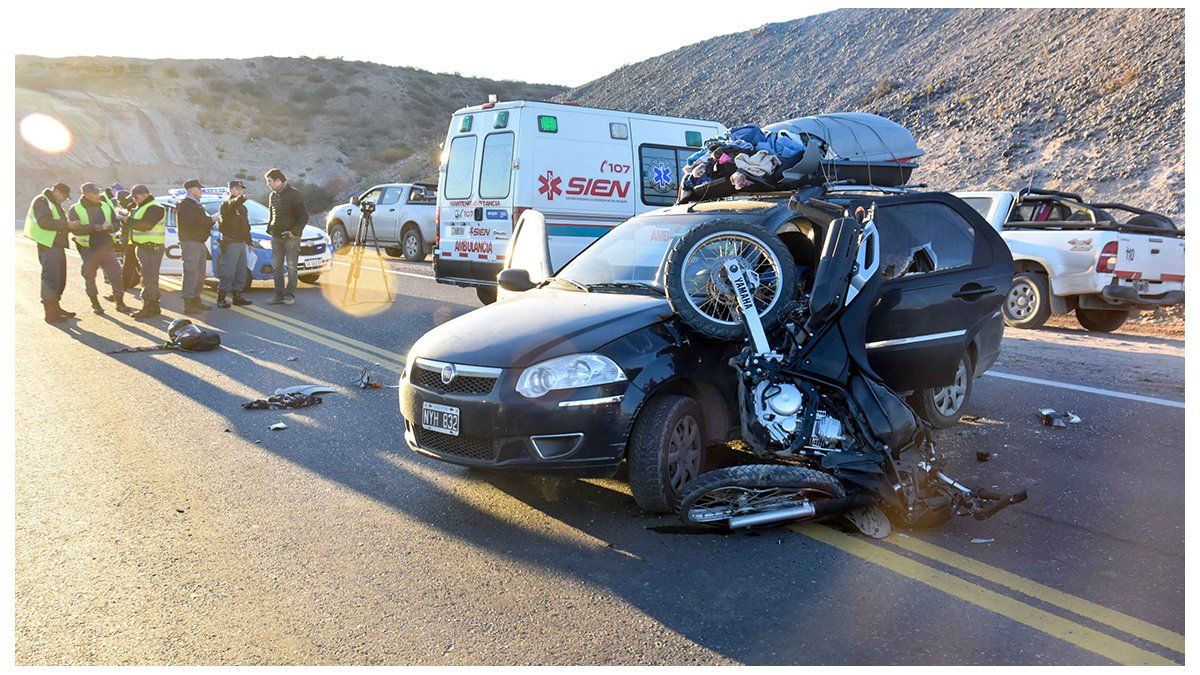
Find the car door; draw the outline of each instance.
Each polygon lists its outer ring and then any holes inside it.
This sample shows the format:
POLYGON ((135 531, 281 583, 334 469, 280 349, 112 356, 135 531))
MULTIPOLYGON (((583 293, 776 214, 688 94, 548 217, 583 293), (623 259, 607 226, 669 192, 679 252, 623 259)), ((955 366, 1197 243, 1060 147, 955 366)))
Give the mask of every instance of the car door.
POLYGON ((875 219, 880 235, 880 259, 884 282, 880 298, 867 326, 867 348, 871 366, 894 390, 907 391, 951 385, 959 361, 979 331, 995 316, 1011 281, 1011 258, 995 256, 994 240, 1000 237, 968 206, 950 195, 916 195, 879 205, 875 219))
POLYGON ((374 216, 376 235, 381 243, 393 244, 399 241, 399 233, 401 210, 402 206, 401 197, 404 190, 403 186, 387 186, 382 189, 374 216))

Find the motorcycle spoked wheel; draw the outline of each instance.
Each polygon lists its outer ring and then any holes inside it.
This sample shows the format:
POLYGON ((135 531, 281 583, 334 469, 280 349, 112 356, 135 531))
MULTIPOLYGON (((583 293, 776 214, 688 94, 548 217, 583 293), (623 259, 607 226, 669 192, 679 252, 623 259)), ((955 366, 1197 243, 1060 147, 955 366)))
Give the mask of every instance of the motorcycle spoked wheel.
MULTIPOLYGON (((749 515, 798 506, 808 501, 836 499, 846 496, 841 482, 828 473, 793 465, 744 465, 719 469, 702 474, 683 487, 678 514, 686 525, 704 527, 724 527, 735 516, 749 515)), ((798 520, 776 522, 771 525, 798 520)))
POLYGON ((752 225, 724 222, 715 222, 692 229, 675 243, 668 256, 665 278, 666 296, 673 311, 689 327, 710 337, 725 340, 742 339, 746 333, 739 306, 723 265, 726 260, 739 260, 747 273, 764 329, 771 329, 792 303, 797 283, 796 266, 786 246, 778 236, 752 225))

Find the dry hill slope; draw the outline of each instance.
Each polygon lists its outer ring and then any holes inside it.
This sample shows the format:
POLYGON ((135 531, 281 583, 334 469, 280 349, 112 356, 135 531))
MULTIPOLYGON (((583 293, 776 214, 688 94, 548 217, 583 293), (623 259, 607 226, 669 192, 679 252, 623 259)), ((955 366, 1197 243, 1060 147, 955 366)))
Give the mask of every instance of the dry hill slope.
POLYGON ((874 112, 907 124, 929 154, 915 178, 942 189, 1003 188, 1027 184, 1073 190, 1161 210, 1181 221, 1183 210, 1184 132, 1184 10, 1113 9, 1075 10, 846 9, 711 39, 632 65, 561 95, 561 99, 588 105, 716 119, 727 124, 750 121, 763 123, 820 112, 855 110, 874 112))
POLYGON ((279 166, 321 200, 372 181, 436 179, 436 153, 454 109, 486 101, 490 93, 505 99, 530 98, 547 99, 562 91, 563 87, 461 77, 369 63, 307 58, 264 58, 241 60, 150 60, 82 57, 59 59, 18 56, 16 68, 16 118, 32 112, 49 112, 75 131, 75 147, 61 156, 47 156, 17 141, 17 194, 26 195, 56 179, 76 185, 85 180, 145 182, 160 189, 194 176, 217 185, 234 176, 245 178, 255 194, 265 191, 261 175, 272 166, 279 166))

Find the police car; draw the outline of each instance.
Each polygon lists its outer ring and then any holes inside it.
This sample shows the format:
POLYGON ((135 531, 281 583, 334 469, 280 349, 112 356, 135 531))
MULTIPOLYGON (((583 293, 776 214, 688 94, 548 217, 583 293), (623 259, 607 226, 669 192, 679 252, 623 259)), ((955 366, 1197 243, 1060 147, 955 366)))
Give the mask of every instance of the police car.
MULTIPOLYGON (((255 280, 271 280, 273 276, 271 237, 267 232, 269 209, 251 198, 245 202, 251 227, 251 244, 247 258, 249 273, 246 286, 247 291, 255 280)), ((298 261, 299 280, 311 284, 316 283, 322 274, 331 270, 333 265, 333 252, 329 236, 318 228, 307 225, 303 231, 298 261)), ((177 228, 175 205, 187 195, 184 189, 173 189, 164 197, 158 197, 157 201, 166 208, 165 254, 159 272, 165 275, 182 275, 182 257, 177 228)), ((210 215, 219 213, 220 205, 229 195, 228 188, 204 188, 199 202, 210 215)), ((220 234, 215 224, 208 242, 209 257, 206 263, 206 276, 216 278, 215 261, 220 252, 220 234)))

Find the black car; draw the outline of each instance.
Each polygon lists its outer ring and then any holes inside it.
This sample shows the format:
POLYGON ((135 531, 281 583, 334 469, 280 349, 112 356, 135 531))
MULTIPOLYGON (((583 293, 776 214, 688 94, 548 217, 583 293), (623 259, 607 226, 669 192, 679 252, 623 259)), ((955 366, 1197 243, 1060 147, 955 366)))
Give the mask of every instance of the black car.
MULTIPOLYGON (((830 209, 875 205, 885 285, 866 332, 870 364, 894 391, 908 392, 915 409, 937 427, 951 423, 961 415, 974 378, 990 367, 998 356, 1003 327, 999 306, 1012 279, 1012 260, 1004 241, 972 208, 951 194, 930 192, 860 193, 820 193, 819 200, 804 200, 800 194, 774 194, 672 207, 634 217, 599 239, 537 288, 461 316, 428 332, 410 349, 399 395, 408 445, 417 452, 460 465, 576 476, 611 476, 627 458, 634 497, 648 510, 669 510, 678 489, 701 471, 706 447, 740 437, 735 378, 728 361, 741 345, 709 339, 690 330, 670 311, 663 289, 664 262, 675 240, 694 227, 720 220, 750 223, 780 235, 800 269, 800 299, 809 287, 830 209)), ((519 291, 526 276, 519 269, 501 274, 501 285, 519 291)))

